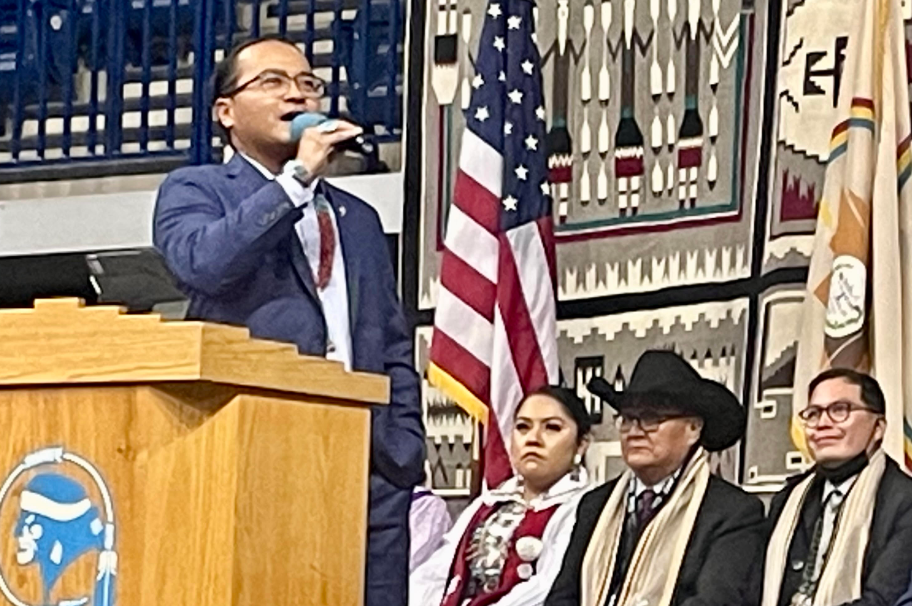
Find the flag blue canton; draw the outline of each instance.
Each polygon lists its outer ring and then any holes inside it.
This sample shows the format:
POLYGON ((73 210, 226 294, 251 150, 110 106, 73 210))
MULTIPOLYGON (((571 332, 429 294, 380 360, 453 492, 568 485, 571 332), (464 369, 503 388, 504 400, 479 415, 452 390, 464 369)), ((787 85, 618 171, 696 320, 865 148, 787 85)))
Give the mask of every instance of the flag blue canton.
POLYGON ((534 39, 533 1, 528 0, 501 0, 488 3, 475 66, 471 103, 465 114, 467 127, 502 155, 504 159, 500 230, 505 231, 548 215, 551 211, 545 144, 546 128, 541 69, 541 58, 534 39))

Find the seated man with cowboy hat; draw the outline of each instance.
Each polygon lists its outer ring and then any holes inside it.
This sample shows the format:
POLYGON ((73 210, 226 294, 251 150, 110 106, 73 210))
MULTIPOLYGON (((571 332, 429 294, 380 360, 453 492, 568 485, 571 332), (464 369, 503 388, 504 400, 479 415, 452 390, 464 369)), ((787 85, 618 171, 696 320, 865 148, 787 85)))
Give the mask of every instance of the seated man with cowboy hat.
POLYGON ((710 473, 709 452, 721 451, 735 444, 744 432, 746 416, 736 397, 723 385, 702 378, 688 363, 671 351, 647 351, 639 358, 626 391, 618 393, 603 378, 594 379, 587 388, 615 408, 623 458, 630 470, 583 497, 562 569, 544 605, 549 606, 733 606, 756 604, 765 538, 764 510, 760 500, 710 473))
POLYGON ((773 500, 770 515, 773 531, 767 548, 762 606, 892 606, 906 588, 912 563, 912 480, 904 474, 899 465, 885 454, 881 446, 886 426, 884 394, 875 379, 850 369, 836 368, 824 371, 809 383, 809 405, 799 413, 809 451, 816 465, 810 471, 788 481, 786 486, 773 500))

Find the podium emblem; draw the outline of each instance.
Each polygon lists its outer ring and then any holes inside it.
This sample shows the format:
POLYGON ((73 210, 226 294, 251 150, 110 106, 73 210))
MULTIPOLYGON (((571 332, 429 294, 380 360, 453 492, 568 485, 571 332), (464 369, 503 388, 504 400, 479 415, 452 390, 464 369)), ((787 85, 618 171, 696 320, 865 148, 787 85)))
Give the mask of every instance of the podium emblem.
POLYGON ((117 565, 114 512, 110 492, 98 470, 87 460, 60 447, 41 449, 28 455, 7 476, 0 487, 0 521, 13 523, 0 525, 4 547, 0 552, 0 593, 14 606, 114 606, 117 565), (15 559, 1 557, 14 551, 15 559))

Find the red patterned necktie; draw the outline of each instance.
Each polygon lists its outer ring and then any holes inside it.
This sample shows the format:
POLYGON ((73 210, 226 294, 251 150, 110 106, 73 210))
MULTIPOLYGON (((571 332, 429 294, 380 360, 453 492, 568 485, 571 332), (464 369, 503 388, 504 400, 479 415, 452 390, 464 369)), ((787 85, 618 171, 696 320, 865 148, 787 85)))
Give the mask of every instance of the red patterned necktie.
POLYGON ((318 193, 315 197, 315 206, 319 228, 320 239, 318 275, 316 277, 316 285, 319 290, 325 289, 329 283, 331 277, 335 247, 335 232, 333 227, 330 207, 324 196, 318 193))

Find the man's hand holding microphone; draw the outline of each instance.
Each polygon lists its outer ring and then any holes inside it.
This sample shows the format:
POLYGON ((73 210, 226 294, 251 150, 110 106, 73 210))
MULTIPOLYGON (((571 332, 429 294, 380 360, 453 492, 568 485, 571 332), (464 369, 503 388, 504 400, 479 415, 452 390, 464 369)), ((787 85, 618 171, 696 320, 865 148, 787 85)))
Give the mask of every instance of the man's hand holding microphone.
POLYGON ((363 137, 364 132, 363 128, 345 120, 329 118, 321 113, 307 112, 296 115, 291 121, 290 126, 292 140, 298 140, 296 159, 304 169, 308 180, 320 175, 324 170, 334 152, 344 148, 360 153, 371 153, 373 143, 363 137))

